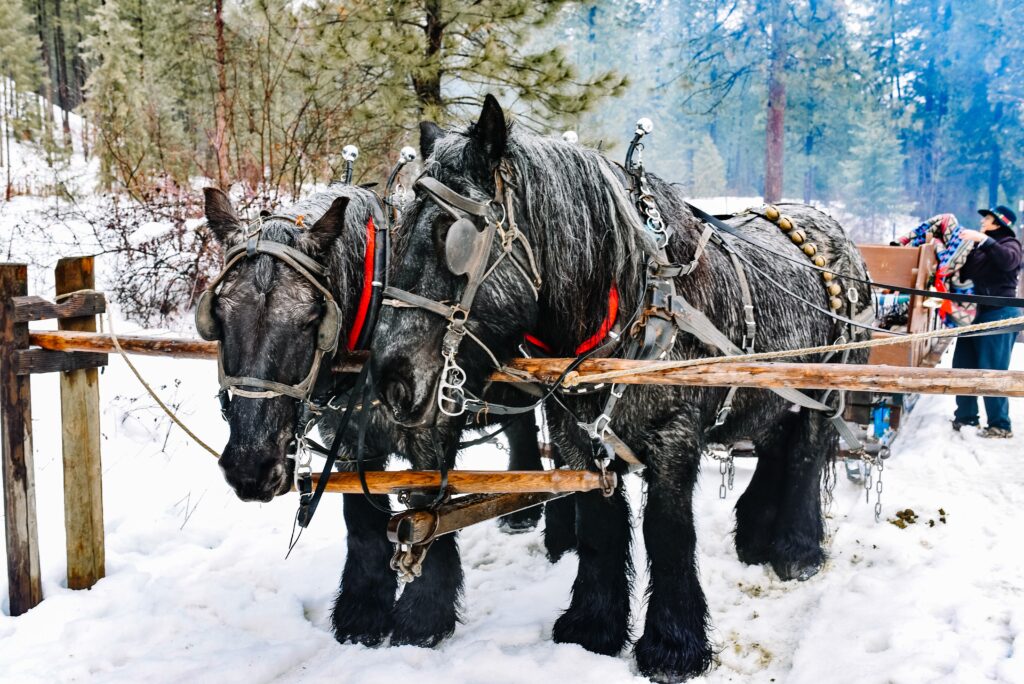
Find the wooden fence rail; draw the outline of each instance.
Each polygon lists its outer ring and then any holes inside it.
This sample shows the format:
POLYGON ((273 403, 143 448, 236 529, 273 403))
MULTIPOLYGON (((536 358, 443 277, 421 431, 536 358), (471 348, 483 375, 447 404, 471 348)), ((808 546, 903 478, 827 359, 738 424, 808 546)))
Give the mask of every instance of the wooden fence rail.
MULTIPOLYGON (((1024 371, 994 371, 920 367, 801 363, 725 363, 650 372, 640 372, 616 381, 627 384, 641 384, 748 387, 753 388, 839 389, 855 391, 1024 397, 1024 371)), ((128 335, 117 335, 125 353, 186 358, 216 358, 217 343, 191 339, 128 335)), ((115 351, 110 335, 64 331, 32 332, 29 338, 32 344, 47 350, 109 353, 115 351)), ((561 374, 572 359, 516 359, 509 364, 510 368, 544 382, 554 382, 561 374)), ((645 366, 647 362, 616 359, 595 359, 584 362, 577 370, 579 383, 587 383, 587 375, 645 366)), ((507 382, 523 382, 519 376, 496 372, 491 379, 507 382)), ((358 369, 357 363, 342 370, 358 369)))

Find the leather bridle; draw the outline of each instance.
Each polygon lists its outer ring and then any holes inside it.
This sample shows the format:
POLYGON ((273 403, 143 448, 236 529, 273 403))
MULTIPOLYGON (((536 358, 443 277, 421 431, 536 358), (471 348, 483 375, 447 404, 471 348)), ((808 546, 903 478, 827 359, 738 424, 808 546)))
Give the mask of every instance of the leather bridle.
POLYGON ((222 412, 226 412, 231 395, 259 399, 287 396, 306 402, 310 400, 324 356, 335 352, 340 337, 341 323, 340 309, 330 289, 326 269, 319 263, 295 248, 278 242, 261 239, 263 223, 271 218, 297 222, 292 217, 272 216, 259 218, 254 228, 248 233, 246 241, 229 249, 225 256, 225 266, 199 298, 196 313, 196 328, 203 339, 217 341, 222 340, 222 329, 212 313, 218 287, 231 271, 244 260, 264 255, 270 256, 287 265, 309 282, 323 297, 323 309, 317 334, 317 344, 310 369, 301 381, 291 385, 268 379, 245 376, 234 376, 226 374, 221 346, 218 347, 218 377, 222 412))
MULTIPOLYGON (((490 201, 480 202, 461 195, 435 178, 422 176, 414 184, 456 221, 449 228, 445 243, 446 266, 455 276, 467 276, 466 285, 457 303, 453 304, 435 301, 417 294, 389 286, 385 288, 384 306, 420 308, 443 317, 449 321, 441 345, 441 354, 444 364, 438 383, 436 399, 439 410, 447 416, 457 417, 467 410, 466 372, 457 364, 456 357, 463 338, 468 336, 485 351, 496 367, 501 367, 496 357, 481 339, 468 330, 467 323, 478 290, 502 261, 508 257, 537 299, 542 282, 531 245, 517 227, 511 202, 505 195, 505 180, 500 169, 495 171, 495 197, 490 201), (501 252, 492 263, 489 257, 496 237, 500 242, 501 252), (518 243, 522 256, 514 251, 518 243)), ((483 404, 473 396, 474 403, 483 404)))

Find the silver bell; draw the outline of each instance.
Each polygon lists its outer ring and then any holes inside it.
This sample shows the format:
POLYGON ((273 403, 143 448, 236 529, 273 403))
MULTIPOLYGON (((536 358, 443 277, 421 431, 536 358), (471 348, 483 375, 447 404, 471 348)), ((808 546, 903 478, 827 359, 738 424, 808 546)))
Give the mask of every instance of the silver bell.
POLYGON ((404 146, 400 151, 400 159, 401 163, 406 164, 411 162, 415 160, 418 156, 416 151, 413 147, 409 146, 404 146))
POLYGON ((645 135, 651 133, 653 130, 653 123, 651 119, 646 117, 641 117, 636 124, 636 135, 645 135))
POLYGON ((344 161, 349 162, 354 162, 358 158, 359 154, 359 149, 354 145, 349 144, 343 147, 342 152, 342 157, 344 161))
POLYGON ((578 134, 572 130, 568 130, 562 133, 562 140, 567 143, 574 144, 578 143, 578 134))

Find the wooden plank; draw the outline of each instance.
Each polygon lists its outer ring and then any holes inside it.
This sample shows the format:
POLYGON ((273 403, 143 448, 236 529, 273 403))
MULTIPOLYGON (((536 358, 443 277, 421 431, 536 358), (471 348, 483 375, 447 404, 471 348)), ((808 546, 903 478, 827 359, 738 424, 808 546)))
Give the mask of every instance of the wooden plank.
MULTIPOLYGON (((99 377, 95 367, 62 373, 60 380, 67 568, 68 587, 72 589, 88 589, 105 575, 104 527, 103 523, 99 377)), ((55 269, 56 293, 60 294, 94 287, 94 259, 90 256, 60 259, 55 269)), ((62 330, 96 333, 96 321, 93 315, 61 319, 58 325, 62 330)))
MULTIPOLYGON (((118 339, 125 353, 182 358, 216 358, 218 343, 191 338, 169 338, 135 335, 118 335, 118 339)), ((33 331, 30 335, 31 344, 47 349, 58 351, 86 351, 110 353, 116 353, 110 334, 63 331, 33 331)))
MULTIPOLYGON (((451 470, 448 474, 448 484, 452 494, 553 493, 597 490, 601 488, 600 476, 596 472, 569 470, 526 471, 481 471, 451 470)), ((439 488, 441 479, 439 471, 377 471, 364 473, 370 493, 381 494, 396 493, 407 490, 435 490, 439 488)), ((362 493, 359 474, 350 472, 330 473, 326 491, 337 493, 362 493)), ((314 489, 319 479, 319 475, 313 474, 314 489)))
POLYGON ((38 296, 15 297, 14 301, 15 321, 20 322, 90 316, 105 313, 106 309, 105 298, 102 293, 87 293, 83 292, 70 295, 59 303, 54 303, 38 296))
MULTIPOLYGON (((636 373, 614 380, 626 384, 683 385, 729 387, 816 389, 840 389, 861 391, 1019 397, 1024 395, 1024 371, 990 371, 835 364, 769 363, 724 362, 699 366, 636 373)), ((554 382, 572 359, 518 359, 512 366, 544 382, 554 382)), ((567 378, 588 384, 588 375, 642 367, 648 363, 615 359, 593 359, 585 362, 567 378)), ((496 381, 516 381, 517 377, 498 372, 490 377, 496 381)))
MULTIPOLYGON (((638 373, 616 380, 626 384, 641 384, 754 387, 759 388, 786 387, 808 389, 839 389, 873 391, 972 395, 983 396, 1024 396, 1024 371, 986 371, 835 364, 755 363, 728 362, 673 370, 638 373)), ((216 358, 216 344, 189 339, 154 338, 135 336, 119 336, 125 349, 133 353, 194 358, 216 358)), ((515 359, 508 366, 520 375, 497 372, 490 377, 493 381, 508 382, 538 381, 547 383, 554 382, 572 359, 515 359)), ((45 347, 72 350, 112 351, 109 335, 54 333, 33 333, 31 341, 45 347)), ((592 359, 583 363, 577 372, 581 382, 588 382, 586 374, 642 367, 650 362, 616 359, 592 359)), ((897 347, 906 348, 902 342, 897 347)))
POLYGON ((867 266, 871 280, 905 287, 914 287, 918 280, 917 270, 920 258, 920 248, 910 247, 898 247, 868 244, 861 244, 858 248, 867 266))
POLYGON ((10 614, 16 616, 26 612, 42 601, 31 432, 30 376, 17 376, 14 351, 28 347, 27 323, 15 321, 13 297, 27 295, 27 266, 23 264, 0 264, 0 445, 4 502, 7 567, 9 584, 10 614))
MULTIPOLYGON (((897 345, 889 345, 870 348, 868 363, 872 365, 903 366, 906 367, 912 366, 913 352, 912 346, 908 344, 901 344, 897 345)), ((872 332, 872 339, 876 339, 888 337, 888 335, 876 332, 872 332)))
POLYGON ((15 354, 16 374, 21 375, 68 371, 80 369, 102 367, 107 365, 107 354, 84 352, 60 352, 43 349, 29 349, 27 350, 17 350, 15 354))

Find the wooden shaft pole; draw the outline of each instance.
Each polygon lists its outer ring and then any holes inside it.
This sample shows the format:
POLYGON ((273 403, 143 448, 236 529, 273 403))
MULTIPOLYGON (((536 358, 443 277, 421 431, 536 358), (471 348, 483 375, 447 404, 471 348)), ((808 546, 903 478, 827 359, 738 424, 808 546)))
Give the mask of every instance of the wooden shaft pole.
MULTIPOLYGON (((698 386, 733 386, 757 388, 837 389, 859 391, 1018 397, 1024 396, 1024 371, 995 371, 895 366, 878 366, 806 363, 719 363, 711 365, 663 371, 639 373, 615 380, 625 384, 687 385, 698 386)), ((190 339, 177 339, 134 336, 118 336, 128 353, 197 358, 216 358, 216 343, 190 339)), ((31 334, 31 342, 47 350, 114 352, 108 335, 60 332, 37 332, 31 334)), ((508 364, 511 369, 527 374, 543 382, 554 382, 571 359, 516 359, 508 364)), ((641 367, 648 362, 616 359, 597 359, 584 362, 577 371, 581 383, 587 383, 586 374, 641 367)), ((491 380, 506 382, 524 382, 522 376, 496 372, 491 380)))
POLYGON ((31 409, 30 376, 17 374, 16 351, 29 345, 27 323, 15 322, 13 297, 27 295, 27 266, 23 264, 0 264, 0 451, 3 457, 0 472, 3 482, 5 529, 10 606, 10 615, 17 616, 26 612, 42 601, 31 432, 31 409))
MULTIPOLYGON (((61 373, 60 381, 65 516, 68 586, 72 589, 88 589, 105 575, 104 527, 103 522, 99 378, 97 369, 91 368, 61 373)), ((90 256, 60 259, 55 269, 56 295, 94 288, 94 258, 90 256)), ((60 330, 96 333, 96 319, 92 315, 58 320, 60 330)))
MULTIPOLYGON (((793 363, 737 363, 719 363, 668 370, 640 373, 614 380, 626 384, 714 386, 732 386, 757 388, 838 389, 858 391, 1019 397, 1024 396, 1024 371, 1003 371, 893 366, 877 366, 845 364, 793 363)), ((519 359, 510 366, 546 382, 554 382, 568 363, 563 359, 519 359)), ((587 375, 641 366, 646 362, 614 359, 602 359, 583 363, 578 371, 580 383, 587 383, 587 375)), ((491 377, 496 381, 514 381, 515 377, 498 372, 491 377)))
POLYGON ((570 495, 569 492, 538 492, 534 493, 512 493, 492 495, 472 495, 461 497, 439 507, 435 510, 412 510, 399 513, 392 517, 388 526, 388 537, 393 543, 412 544, 426 544, 441 536, 455 532, 471 525, 538 505, 554 499, 570 495))
MULTIPOLYGON (((448 475, 448 485, 453 494, 535 493, 542 492, 554 493, 598 490, 602 487, 598 473, 587 471, 553 470, 547 471, 479 471, 451 470, 448 475)), ((441 480, 439 471, 375 471, 365 473, 369 492, 376 494, 390 494, 408 490, 437 490, 441 480)), ((358 473, 342 472, 331 474, 326 488, 328 492, 353 494, 362 493, 358 473)), ((313 487, 317 486, 319 475, 313 475, 313 487)))

